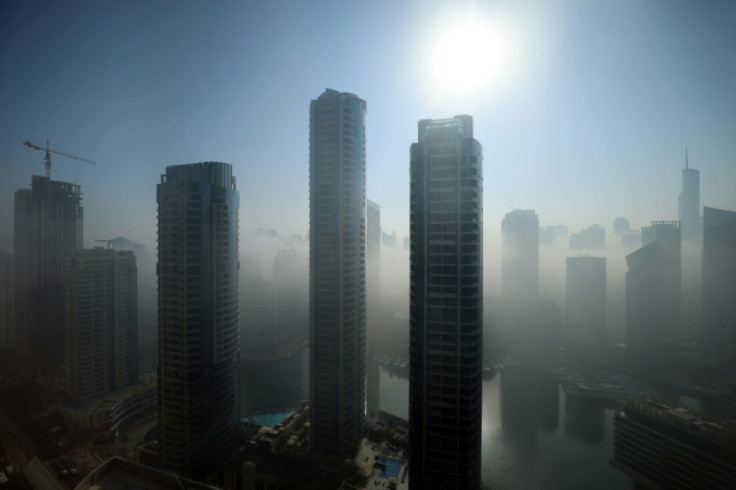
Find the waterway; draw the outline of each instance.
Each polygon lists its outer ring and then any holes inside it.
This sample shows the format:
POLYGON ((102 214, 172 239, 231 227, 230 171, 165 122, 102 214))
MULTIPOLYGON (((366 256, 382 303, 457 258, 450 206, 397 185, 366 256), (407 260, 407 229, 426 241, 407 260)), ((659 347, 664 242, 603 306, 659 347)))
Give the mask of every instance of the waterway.
MULTIPOLYGON (((631 480, 609 465, 613 439, 613 421, 615 405, 597 400, 568 397, 553 377, 522 366, 516 366, 497 373, 483 382, 482 477, 484 484, 495 490, 579 489, 614 490, 627 490, 631 488, 631 480)), ((381 410, 408 419, 408 379, 405 374, 398 374, 380 367, 380 404, 381 410)))

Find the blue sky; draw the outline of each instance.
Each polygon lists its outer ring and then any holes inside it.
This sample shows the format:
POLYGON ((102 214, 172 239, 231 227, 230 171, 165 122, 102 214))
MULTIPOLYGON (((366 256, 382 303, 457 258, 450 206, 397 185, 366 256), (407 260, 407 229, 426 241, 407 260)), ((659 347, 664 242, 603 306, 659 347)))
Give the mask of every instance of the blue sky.
POLYGON ((9 2, 0 3, 0 100, 2 127, 0 134, 0 249, 11 249, 13 192, 29 184, 31 173, 43 174, 42 153, 21 146, 26 139, 40 144, 49 137, 52 147, 98 161, 96 166, 53 156, 52 178, 80 183, 84 193, 86 247, 97 239, 122 235, 155 248, 155 185, 167 165, 213 160, 233 163, 241 198, 241 233, 245 237, 259 227, 278 228, 283 234, 306 233, 308 226, 308 103, 327 87, 359 94, 368 104, 368 197, 381 205, 384 230, 408 234, 409 145, 416 140, 417 120, 467 114, 474 116, 475 136, 484 147, 485 228, 497 231, 504 213, 516 208, 536 208, 542 225, 565 223, 573 232, 596 222, 609 227, 615 216, 627 216, 637 228, 655 219, 676 219, 685 146, 689 146, 691 166, 701 170, 701 204, 736 210, 736 2, 670 0, 471 2, 412 1, 270 2, 135 1, 9 2), (479 65, 489 63, 496 71, 488 82, 470 93, 444 88, 436 79, 438 43, 444 32, 470 19, 478 20, 494 31, 494 45, 473 55, 479 65), (498 51, 505 61, 497 65, 488 58, 498 51))

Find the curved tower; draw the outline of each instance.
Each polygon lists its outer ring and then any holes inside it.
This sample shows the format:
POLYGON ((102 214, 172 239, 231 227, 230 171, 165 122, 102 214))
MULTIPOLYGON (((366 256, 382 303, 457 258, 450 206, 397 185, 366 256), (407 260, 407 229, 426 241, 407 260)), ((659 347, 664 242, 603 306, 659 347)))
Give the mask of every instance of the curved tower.
POLYGON ((237 444, 240 413, 239 400, 238 219, 239 198, 230 164, 216 162, 168 166, 157 187, 158 219, 158 244, 159 366, 158 370, 160 459, 163 467, 193 478, 205 478, 215 471, 237 444))

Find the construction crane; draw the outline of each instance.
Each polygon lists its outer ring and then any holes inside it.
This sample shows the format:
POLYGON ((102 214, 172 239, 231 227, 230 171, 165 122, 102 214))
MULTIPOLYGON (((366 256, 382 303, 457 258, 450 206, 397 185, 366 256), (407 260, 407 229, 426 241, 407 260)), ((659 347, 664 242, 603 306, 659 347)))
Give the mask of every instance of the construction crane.
POLYGON ((47 139, 45 148, 34 144, 29 141, 22 143, 30 148, 42 151, 45 151, 44 164, 46 171, 46 177, 50 178, 51 160, 50 153, 54 153, 74 159, 92 164, 96 164, 95 162, 78 156, 51 149, 49 146, 49 140, 47 139))

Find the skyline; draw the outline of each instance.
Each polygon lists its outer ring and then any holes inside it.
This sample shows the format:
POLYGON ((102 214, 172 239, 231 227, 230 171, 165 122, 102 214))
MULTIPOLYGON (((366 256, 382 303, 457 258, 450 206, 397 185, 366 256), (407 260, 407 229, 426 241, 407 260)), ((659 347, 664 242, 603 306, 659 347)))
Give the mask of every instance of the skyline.
MULTIPOLYGON (((701 171, 701 205, 734 210, 736 174, 736 95, 736 56, 733 51, 736 7, 730 4, 699 5, 631 2, 594 6, 572 1, 556 7, 502 2, 468 2, 450 7, 440 2, 356 7, 325 3, 315 7, 286 2, 262 7, 229 3, 205 8, 188 2, 175 9, 162 5, 99 5, 85 1, 79 11, 52 5, 39 12, 31 5, 2 5, 0 63, 9 68, 0 85, 6 131, 0 135, 0 158, 6 175, 0 187, 0 249, 11 250, 13 193, 43 173, 43 153, 23 147, 23 140, 41 144, 49 137, 52 148, 97 161, 96 167, 52 155, 51 179, 80 184, 84 195, 86 247, 94 246, 94 240, 123 236, 155 248, 155 184, 167 165, 216 160, 232 163, 242 197, 241 238, 261 227, 278 229, 282 234, 308 234, 308 101, 326 88, 357 93, 367 101, 367 197, 381 206, 383 229, 408 236, 408 156, 417 120, 467 113, 474 116, 476 137, 485 143, 486 177, 484 202, 486 233, 498 232, 503 215, 514 209, 536 209, 542 226, 564 223, 574 232, 596 223, 609 227, 615 216, 625 216, 636 229, 654 220, 677 219, 677 198, 687 145, 691 167, 701 171), (485 86, 459 94, 440 84, 431 58, 446 30, 469 18, 490 24, 504 56, 485 86), (288 15, 277 10, 286 3, 288 15)), ((486 240, 486 246, 499 250, 501 241, 486 240)))

